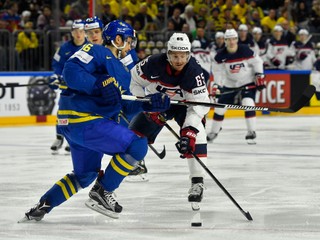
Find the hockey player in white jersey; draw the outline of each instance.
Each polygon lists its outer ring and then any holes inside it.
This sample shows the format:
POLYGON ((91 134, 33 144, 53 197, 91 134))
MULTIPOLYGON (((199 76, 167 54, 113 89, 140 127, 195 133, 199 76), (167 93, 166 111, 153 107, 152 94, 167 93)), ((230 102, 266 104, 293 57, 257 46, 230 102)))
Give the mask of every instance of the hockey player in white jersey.
POLYGON ((280 25, 276 25, 273 29, 272 32, 273 36, 269 39, 267 41, 267 54, 266 52, 268 64, 267 68, 272 69, 285 69, 286 67, 286 59, 291 55, 287 41, 283 36, 283 29, 280 25))
POLYGON ((292 55, 295 59, 295 60, 292 65, 291 68, 297 70, 312 70, 313 68, 314 63, 316 62, 316 58, 314 48, 314 44, 311 40, 312 37, 306 29, 300 29, 298 33, 299 39, 298 41, 295 41, 291 43, 290 50, 292 55))
MULTIPOLYGON (((214 60, 213 67, 214 81, 222 87, 222 93, 218 100, 218 103, 229 104, 239 103, 239 104, 250 106, 255 106, 255 100, 256 90, 262 90, 265 86, 263 67, 263 60, 246 45, 238 44, 238 33, 233 29, 227 29, 224 36, 226 47, 217 53, 214 60), (244 88, 241 91, 235 91, 240 88, 244 88), (224 91, 228 94, 223 94, 224 91), (239 100, 239 102, 234 101, 239 100)), ((222 123, 226 109, 222 108, 215 108, 212 127, 207 137, 209 141, 215 139, 222 128, 222 123)), ((248 133, 245 137, 249 144, 255 144, 256 132, 256 115, 255 111, 245 111, 245 116, 248 133)))
POLYGON ((209 49, 205 49, 201 48, 201 42, 198 40, 193 40, 191 46, 191 56, 192 56, 197 60, 201 67, 202 67, 205 78, 206 83, 207 83, 209 79, 212 72, 211 67, 212 69, 212 60, 213 60, 209 49))
MULTIPOLYGON (((167 53, 153 55, 138 63, 131 71, 131 78, 130 90, 134 95, 143 97, 146 95, 159 92, 164 93, 174 100, 202 102, 210 102, 202 68, 190 54, 191 48, 191 44, 186 34, 182 33, 174 33, 168 41, 167 53)), ((153 143, 157 136, 162 129, 166 120, 174 119, 180 127, 180 132, 179 151, 183 157, 187 159, 190 174, 191 186, 188 197, 188 201, 194 206, 202 200, 204 185, 204 174, 203 170, 193 157, 192 152, 204 162, 206 162, 207 154, 207 147, 206 134, 204 125, 205 117, 210 108, 199 106, 188 106, 172 105, 169 109, 161 114, 139 113, 130 123, 129 128, 139 135, 148 137, 149 143, 153 143)))

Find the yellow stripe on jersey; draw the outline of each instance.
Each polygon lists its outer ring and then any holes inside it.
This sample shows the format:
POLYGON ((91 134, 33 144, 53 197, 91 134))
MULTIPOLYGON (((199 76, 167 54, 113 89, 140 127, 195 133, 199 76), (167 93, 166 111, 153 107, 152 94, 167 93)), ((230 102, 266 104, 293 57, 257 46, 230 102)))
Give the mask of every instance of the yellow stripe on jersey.
POLYGON ((73 195, 74 194, 77 192, 72 182, 67 175, 62 178, 65 179, 73 195))
POLYGON ((134 167, 129 164, 124 160, 121 158, 119 154, 116 154, 115 156, 118 162, 127 169, 131 171, 131 169, 132 171, 134 167))
POLYGON ((118 173, 123 176, 127 176, 131 171, 134 167, 130 165, 121 158, 119 154, 116 155, 116 156, 111 159, 110 163, 113 169, 118 173), (120 166, 128 170, 123 170, 116 164, 120 164, 120 166))
POLYGON ((70 197, 69 193, 68 192, 64 183, 60 181, 59 180, 56 184, 60 186, 63 193, 66 199, 69 199, 70 197))
POLYGON ((81 117, 90 116, 90 113, 79 112, 71 110, 58 110, 58 115, 66 115, 79 116, 81 117))
POLYGON ((79 123, 93 120, 102 118, 104 117, 98 116, 87 116, 89 117, 85 117, 74 119, 72 119, 68 118, 68 122, 71 123, 79 123))

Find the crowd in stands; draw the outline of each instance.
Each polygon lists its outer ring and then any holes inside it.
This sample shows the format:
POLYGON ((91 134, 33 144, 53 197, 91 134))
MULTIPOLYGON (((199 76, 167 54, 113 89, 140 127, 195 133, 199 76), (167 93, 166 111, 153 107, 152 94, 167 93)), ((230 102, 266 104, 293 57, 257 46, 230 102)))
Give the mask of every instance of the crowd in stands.
MULTIPOLYGON (((138 34, 139 45, 143 50, 147 50, 147 55, 161 51, 164 47, 160 42, 165 43, 173 32, 186 32, 192 41, 199 40, 203 49, 207 48, 214 41, 216 32, 222 32, 230 28, 238 29, 240 25, 245 25, 248 29, 249 35, 253 34, 252 30, 257 27, 261 29, 264 36, 272 37, 274 28, 280 25, 289 46, 294 41, 298 40, 298 33, 300 29, 306 29, 310 35, 320 33, 320 0, 194 0, 96 0, 96 15, 100 17, 104 24, 116 19, 124 20, 132 25, 138 34)), ((43 31, 69 26, 76 19, 86 19, 89 15, 89 0, 63 0, 59 1, 37 0, 0 0, 0 29, 6 29, 11 32, 25 29, 43 31)), ((34 38, 32 33, 20 36, 20 40, 34 38)), ((23 47, 17 43, 16 49, 19 53, 23 52, 23 47)), ((30 48, 37 48, 35 41, 30 41, 30 48)))

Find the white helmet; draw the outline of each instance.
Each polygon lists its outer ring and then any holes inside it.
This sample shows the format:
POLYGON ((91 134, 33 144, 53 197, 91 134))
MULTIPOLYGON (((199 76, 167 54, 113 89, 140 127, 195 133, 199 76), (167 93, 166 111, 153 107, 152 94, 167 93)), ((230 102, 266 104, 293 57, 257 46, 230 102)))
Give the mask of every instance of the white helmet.
POLYGON ((197 48, 201 48, 201 42, 198 40, 194 40, 191 45, 192 49, 197 48))
POLYGON ((238 34, 236 30, 234 29, 227 29, 225 32, 224 37, 225 39, 234 38, 238 38, 238 34))
POLYGON ((167 45, 167 53, 170 51, 174 51, 189 52, 190 54, 191 48, 191 44, 187 35, 188 34, 182 33, 174 33, 170 38, 167 45))

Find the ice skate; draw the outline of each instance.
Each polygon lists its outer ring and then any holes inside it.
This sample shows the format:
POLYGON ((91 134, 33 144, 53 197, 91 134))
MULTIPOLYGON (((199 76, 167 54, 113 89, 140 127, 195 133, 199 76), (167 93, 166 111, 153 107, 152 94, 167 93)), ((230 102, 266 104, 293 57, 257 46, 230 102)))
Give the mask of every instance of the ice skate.
POLYGON ((188 200, 191 204, 192 209, 195 210, 195 211, 200 209, 200 205, 199 204, 202 200, 203 196, 203 192, 204 188, 203 179, 202 177, 193 177, 192 180, 191 189, 190 187, 188 194, 189 192, 188 200))
POLYGON ((97 181, 96 181, 92 189, 90 190, 89 195, 90 198, 85 202, 85 205, 89 208, 102 214, 112 218, 119 218, 119 214, 122 210, 122 206, 120 206, 116 200, 115 200, 113 192, 109 192, 105 190, 104 189, 102 185, 97 181))
POLYGON ((147 178, 147 173, 148 171, 145 164, 144 160, 142 160, 129 174, 125 179, 125 181, 130 182, 145 182, 149 181, 148 176, 147 178))
POLYGON ((58 134, 56 135, 56 139, 50 148, 51 148, 52 152, 53 150, 52 154, 57 154, 59 149, 62 147, 64 140, 63 136, 58 134))
POLYGON ((70 147, 68 143, 65 147, 65 150, 68 155, 70 152, 70 147))
POLYGON ((255 131, 248 131, 248 132, 245 138, 246 139, 248 144, 251 145, 252 145, 256 144, 255 137, 256 139, 256 135, 255 131))
POLYGON ((215 139, 216 139, 220 131, 223 129, 221 127, 218 132, 218 133, 214 133, 213 131, 207 134, 207 141, 210 142, 211 142, 215 139))
POLYGON ((36 206, 32 208, 27 212, 25 213, 25 217, 18 221, 18 223, 20 223, 35 220, 35 221, 39 221, 42 220, 42 219, 47 212, 50 207, 44 200, 43 202, 39 202, 36 206))

